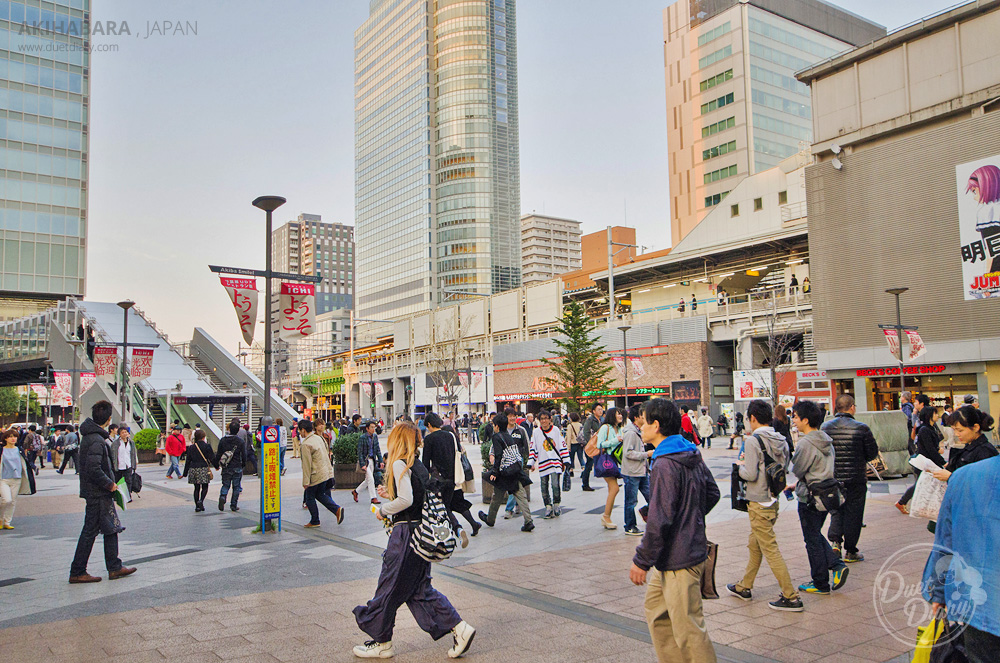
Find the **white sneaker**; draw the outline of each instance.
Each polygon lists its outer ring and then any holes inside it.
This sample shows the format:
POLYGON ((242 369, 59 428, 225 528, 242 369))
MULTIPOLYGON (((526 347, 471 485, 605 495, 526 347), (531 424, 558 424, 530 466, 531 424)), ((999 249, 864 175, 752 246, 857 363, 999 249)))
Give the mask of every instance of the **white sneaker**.
POLYGON ((457 658, 461 657, 466 653, 474 638, 476 631, 473 627, 463 620, 452 630, 454 641, 454 646, 447 651, 450 658, 457 658))
POLYGON ((391 642, 379 643, 373 640, 369 640, 362 645, 355 646, 353 649, 354 656, 360 658, 393 658, 395 653, 391 642))

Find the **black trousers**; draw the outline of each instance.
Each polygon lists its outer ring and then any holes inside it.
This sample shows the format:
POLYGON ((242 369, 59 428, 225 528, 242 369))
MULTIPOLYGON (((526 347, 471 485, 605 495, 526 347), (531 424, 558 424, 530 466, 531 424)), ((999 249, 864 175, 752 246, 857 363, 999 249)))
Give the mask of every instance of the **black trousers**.
POLYGON ((76 474, 79 474, 78 459, 78 450, 73 450, 71 451, 64 451, 62 463, 60 468, 60 472, 63 472, 67 466, 67 463, 72 459, 76 474))
MULTIPOLYGON (((94 543, 98 534, 102 532, 102 520, 108 518, 106 514, 110 511, 112 498, 109 493, 109 497, 86 499, 85 520, 71 568, 70 577, 80 576, 87 573, 87 567, 94 543)), ((104 535, 104 551, 106 568, 110 573, 122 569, 122 562, 118 556, 118 533, 104 535)), ((108 525, 105 521, 104 526, 106 532, 108 525)))
POLYGON ((586 458, 585 467, 582 476, 582 487, 586 488, 590 487, 590 477, 593 470, 594 464, 594 458, 587 456, 586 458))
POLYGON ((845 482, 845 502, 841 509, 832 515, 827 537, 833 543, 843 543, 844 551, 852 553, 858 553, 857 545, 861 534, 864 517, 867 489, 867 482, 845 482))
POLYGON ((805 545, 810 566, 810 574, 816 588, 823 591, 830 591, 830 572, 843 562, 834 553, 829 543, 823 536, 821 531, 826 519, 827 513, 819 511, 812 507, 800 502, 798 506, 798 512, 805 545))
POLYGON ((996 660, 996 653, 1000 646, 1000 638, 996 635, 975 628, 971 626, 967 626, 964 632, 964 642, 969 663, 988 663, 996 660))

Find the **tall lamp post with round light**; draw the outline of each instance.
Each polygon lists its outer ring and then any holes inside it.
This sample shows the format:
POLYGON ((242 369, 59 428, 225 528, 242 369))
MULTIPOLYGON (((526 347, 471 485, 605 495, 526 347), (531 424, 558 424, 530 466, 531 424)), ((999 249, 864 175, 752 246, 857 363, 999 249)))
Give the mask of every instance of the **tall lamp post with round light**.
POLYGON ((122 382, 120 386, 121 414, 123 425, 130 425, 127 409, 128 404, 127 397, 129 387, 128 356, 128 317, 129 311, 136 303, 130 300, 125 300, 117 303, 118 306, 123 309, 124 319, 123 329, 122 362, 122 382))
POLYGON ((267 274, 265 278, 265 299, 266 303, 264 354, 265 365, 264 372, 264 394, 263 415, 266 425, 270 425, 270 406, 272 362, 272 262, 272 213, 286 202, 286 198, 279 196, 261 196, 252 201, 253 206, 266 212, 266 250, 265 269, 267 274))

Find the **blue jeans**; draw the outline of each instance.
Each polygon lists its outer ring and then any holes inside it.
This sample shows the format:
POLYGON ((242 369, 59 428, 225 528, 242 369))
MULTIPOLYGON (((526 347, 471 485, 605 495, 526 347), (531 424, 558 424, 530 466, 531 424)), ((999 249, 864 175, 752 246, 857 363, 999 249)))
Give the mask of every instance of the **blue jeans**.
POLYGON ((241 482, 242 478, 242 469, 238 469, 231 472, 224 470, 222 473, 222 486, 220 492, 220 500, 224 503, 231 487, 233 491, 231 506, 237 506, 240 493, 242 492, 241 482))
POLYGON ((179 465, 179 457, 169 455, 170 466, 166 474, 166 477, 169 478, 174 471, 176 474, 177 478, 181 478, 181 471, 179 465))
POLYGON ((330 492, 335 484, 332 478, 326 481, 308 487, 305 491, 305 498, 308 509, 310 513, 310 524, 319 524, 319 513, 317 503, 321 504, 332 513, 336 514, 340 508, 333 499, 330 492))
POLYGON ((649 479, 648 475, 639 477, 624 476, 625 498, 625 528, 629 529, 637 527, 635 513, 635 509, 638 499, 638 493, 642 494, 648 505, 650 497, 649 479))
POLYGON ((574 442, 570 444, 570 453, 569 457, 570 461, 570 468, 575 469, 577 460, 579 461, 579 465, 582 469, 585 465, 584 444, 574 442))
POLYGON ((515 506, 515 499, 513 495, 509 493, 505 508, 507 512, 513 513, 515 506))
POLYGON ((279 447, 279 472, 284 472, 285 466, 285 455, 287 447, 279 447))

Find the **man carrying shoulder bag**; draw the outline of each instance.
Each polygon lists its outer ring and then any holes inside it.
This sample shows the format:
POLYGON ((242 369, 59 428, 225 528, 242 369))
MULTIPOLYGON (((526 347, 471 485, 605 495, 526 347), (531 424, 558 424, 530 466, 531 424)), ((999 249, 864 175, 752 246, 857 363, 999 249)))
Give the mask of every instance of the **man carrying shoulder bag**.
POLYGON ((751 434, 745 442, 745 456, 738 469, 740 478, 747 482, 746 494, 751 530, 749 541, 750 556, 743 579, 737 583, 727 585, 728 591, 738 598, 749 601, 752 597, 752 590, 761 562, 765 558, 780 587, 781 595, 767 605, 776 610, 801 612, 805 608, 792 582, 786 565, 777 544, 774 527, 779 514, 779 498, 784 486, 785 472, 789 461, 787 442, 771 425, 773 413, 770 404, 758 399, 748 404, 747 415, 751 434))

